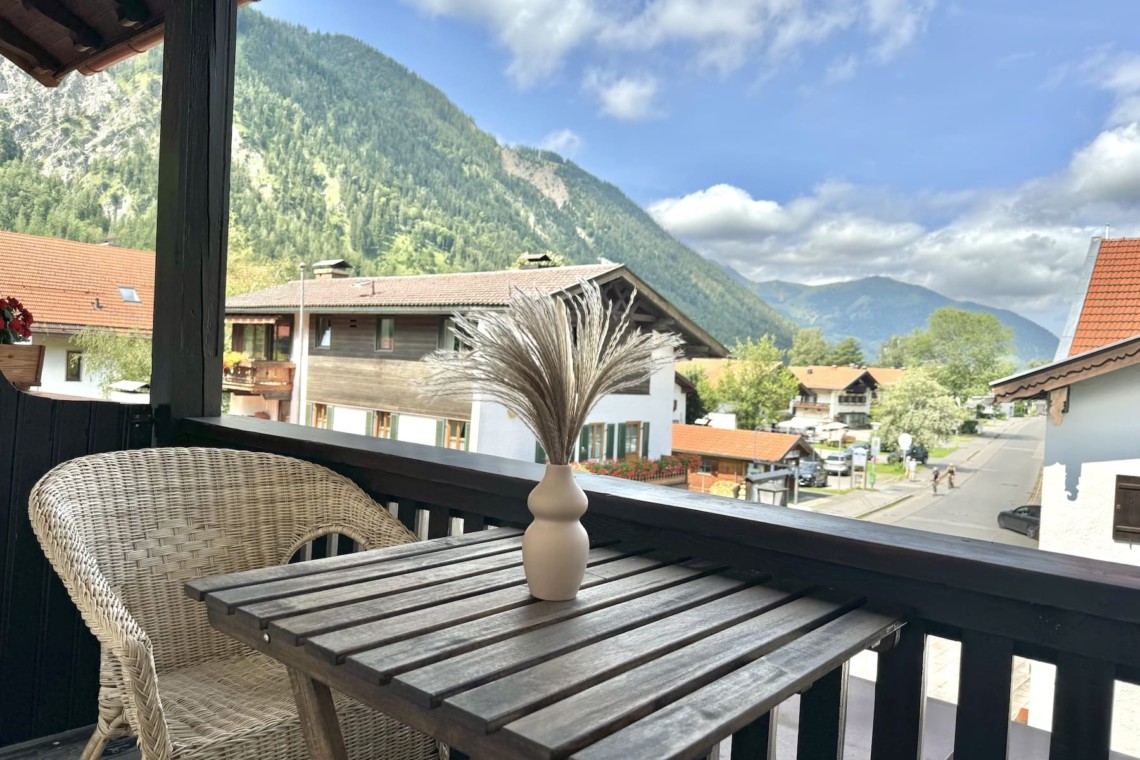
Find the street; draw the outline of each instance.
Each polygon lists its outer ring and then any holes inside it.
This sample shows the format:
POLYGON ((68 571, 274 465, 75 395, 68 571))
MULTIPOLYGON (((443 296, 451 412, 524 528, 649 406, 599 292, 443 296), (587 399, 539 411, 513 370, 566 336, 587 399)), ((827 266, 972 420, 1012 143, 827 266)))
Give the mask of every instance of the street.
POLYGON ((938 495, 931 494, 929 470, 919 472, 922 488, 911 497, 892 507, 870 514, 864 519, 934 532, 1031 547, 1036 546, 1037 542, 1013 531, 997 528, 997 516, 1000 511, 1039 501, 1034 498, 1043 458, 1045 419, 1040 416, 1013 421, 1009 428, 998 437, 982 443, 980 447, 958 450, 942 461, 929 463, 943 468, 952 461, 957 467, 956 489, 950 490, 945 482, 940 483, 938 495))

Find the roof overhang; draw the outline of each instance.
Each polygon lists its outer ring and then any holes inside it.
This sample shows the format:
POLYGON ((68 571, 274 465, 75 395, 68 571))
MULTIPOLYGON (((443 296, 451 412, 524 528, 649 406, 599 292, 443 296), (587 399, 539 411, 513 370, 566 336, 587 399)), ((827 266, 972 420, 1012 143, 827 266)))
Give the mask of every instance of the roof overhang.
POLYGON ((1053 391, 1123 368, 1140 364, 1140 335, 1121 341, 995 381, 990 384, 996 403, 1043 398, 1053 391))

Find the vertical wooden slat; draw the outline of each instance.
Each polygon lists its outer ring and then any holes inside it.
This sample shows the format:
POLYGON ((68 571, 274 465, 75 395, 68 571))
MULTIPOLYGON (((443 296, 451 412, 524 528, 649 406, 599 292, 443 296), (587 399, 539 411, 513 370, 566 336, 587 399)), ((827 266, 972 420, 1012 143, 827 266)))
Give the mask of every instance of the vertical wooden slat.
POLYGON ((463 533, 470 533, 477 532, 486 529, 484 517, 483 515, 468 512, 463 514, 463 533))
POLYGON ((1114 685, 1114 667, 1112 663, 1072 654, 1060 653, 1058 657, 1055 688, 1050 760, 1105 760, 1109 758, 1114 685))
POLYGON ((891 649, 879 653, 876 680, 872 737, 871 760, 917 760, 921 758, 922 733, 925 709, 925 633, 919 624, 911 622, 900 631, 898 640, 891 649))
POLYGON ((432 539, 445 537, 448 535, 449 521, 449 511, 446 507, 434 505, 429 509, 428 528, 428 538, 432 539))
POLYGON ((799 716, 799 726, 797 742, 797 760, 842 760, 846 713, 848 664, 840 666, 820 679, 800 697, 799 716))
POLYGON ((1013 641, 1007 638, 965 630, 962 636, 962 643, 958 701, 955 726, 954 756, 974 760, 1002 760, 1006 757, 1010 719, 1010 700, 1013 648, 1013 641))
POLYGON ((175 439, 174 424, 185 417, 221 414, 222 351, 227 248, 237 0, 171 0, 166 9, 159 153, 155 287, 153 325, 151 400, 155 410, 156 436, 161 444, 175 439))
POLYGON ((776 760, 776 738, 778 718, 778 706, 732 735, 731 748, 731 760, 776 760))
POLYGON ((399 503, 397 515, 400 521, 412 532, 416 532, 418 510, 416 504, 409 502, 403 501, 399 503))

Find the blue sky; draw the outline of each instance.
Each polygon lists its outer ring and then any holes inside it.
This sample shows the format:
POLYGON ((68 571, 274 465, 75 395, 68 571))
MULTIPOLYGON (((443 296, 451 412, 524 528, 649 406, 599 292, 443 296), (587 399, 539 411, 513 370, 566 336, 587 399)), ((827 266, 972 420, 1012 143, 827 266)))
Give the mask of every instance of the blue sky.
POLYGON ((1140 55, 1125 31, 1140 28, 1140 3, 1110 1, 762 0, 362 0, 265 0, 260 11, 316 29, 350 34, 370 43, 437 86, 502 142, 550 146, 621 188, 693 248, 756 279, 776 278, 815 283, 885 273, 957 297, 1015 309, 1059 332, 1092 235, 1111 222, 1114 235, 1140 233, 1140 55))

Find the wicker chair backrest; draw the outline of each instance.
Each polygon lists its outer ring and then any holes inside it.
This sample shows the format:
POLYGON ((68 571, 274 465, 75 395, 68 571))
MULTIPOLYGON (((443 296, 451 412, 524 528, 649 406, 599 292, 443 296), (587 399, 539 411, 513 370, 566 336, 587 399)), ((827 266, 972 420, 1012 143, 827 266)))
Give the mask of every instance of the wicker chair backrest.
POLYGON ((209 626, 203 605, 190 600, 182 591, 185 580, 283 563, 305 542, 329 533, 340 533, 369 548, 413 541, 415 536, 348 479, 312 463, 271 454, 204 448, 157 448, 87 456, 64 463, 45 476, 34 492, 32 509, 53 512, 48 518, 74 532, 96 560, 99 570, 152 642, 157 673, 235 654, 242 646, 209 626))

